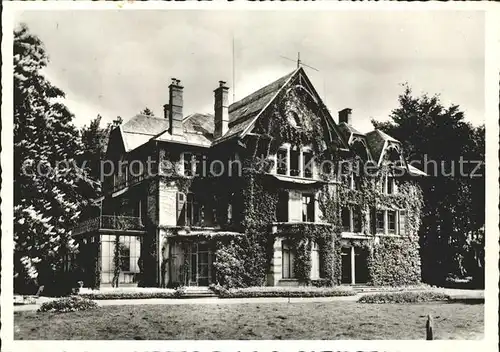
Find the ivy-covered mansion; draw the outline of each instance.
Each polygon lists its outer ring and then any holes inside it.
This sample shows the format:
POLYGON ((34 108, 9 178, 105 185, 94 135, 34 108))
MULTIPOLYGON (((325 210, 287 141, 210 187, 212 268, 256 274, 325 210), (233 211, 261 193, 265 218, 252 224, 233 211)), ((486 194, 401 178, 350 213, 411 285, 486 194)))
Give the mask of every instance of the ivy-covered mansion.
POLYGON ((413 284, 420 281, 420 265, 418 231, 422 197, 416 182, 424 173, 406 163, 401 143, 378 129, 364 135, 354 128, 351 108, 338 111, 338 122, 326 107, 303 69, 298 69, 234 103, 228 104, 229 89, 223 81, 214 86, 214 113, 184 115, 183 96, 184 88, 179 80, 172 79, 163 117, 137 115, 112 131, 101 172, 105 175, 100 210, 80 223, 72 232, 80 245, 76 260, 76 273, 86 287, 129 285, 168 287, 185 286, 206 286, 216 283, 230 287, 264 285, 276 286, 309 284, 320 285, 356 284, 389 285, 413 284))

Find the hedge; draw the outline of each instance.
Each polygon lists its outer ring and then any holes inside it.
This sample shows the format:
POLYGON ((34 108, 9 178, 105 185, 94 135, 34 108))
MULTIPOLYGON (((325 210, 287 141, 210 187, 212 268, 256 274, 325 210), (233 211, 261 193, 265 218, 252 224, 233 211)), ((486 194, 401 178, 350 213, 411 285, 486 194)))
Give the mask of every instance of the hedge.
POLYGON ((384 303, 417 303, 421 302, 444 301, 451 300, 450 296, 442 293, 429 291, 413 292, 415 291, 405 291, 403 292, 381 293, 370 295, 365 295, 359 298, 358 301, 360 303, 373 303, 377 304, 384 303))
POLYGON ((151 291, 127 291, 117 292, 109 291, 82 293, 79 294, 80 297, 89 299, 94 300, 105 300, 128 299, 142 299, 165 298, 177 298, 183 296, 184 292, 180 290, 166 289, 162 289, 161 291, 157 290, 151 291))
POLYGON ((40 312, 57 312, 62 313, 66 312, 83 311, 92 309, 96 309, 98 307, 97 303, 91 300, 84 298, 76 296, 71 296, 43 303, 37 311, 40 312))
POLYGON ((221 298, 249 298, 272 297, 300 297, 304 298, 309 297, 329 297, 352 296, 356 295, 355 291, 351 289, 335 287, 274 287, 270 286, 241 288, 233 289, 226 289, 221 286, 211 286, 211 289, 221 298))

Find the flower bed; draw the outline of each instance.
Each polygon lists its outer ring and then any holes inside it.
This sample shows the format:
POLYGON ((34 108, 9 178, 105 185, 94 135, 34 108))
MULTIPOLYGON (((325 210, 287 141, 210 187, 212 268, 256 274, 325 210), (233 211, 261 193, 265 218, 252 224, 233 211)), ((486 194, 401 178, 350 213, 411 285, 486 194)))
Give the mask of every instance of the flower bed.
POLYGON ((451 299, 451 297, 443 293, 430 291, 422 291, 420 292, 408 291, 401 292, 381 293, 365 295, 359 298, 357 302, 364 303, 373 303, 377 304, 382 303, 417 303, 421 302, 442 301, 446 301, 451 299))
POLYGON ((183 295, 179 294, 178 290, 173 289, 153 288, 144 288, 132 287, 130 288, 111 288, 99 290, 89 290, 81 291, 79 295, 81 297, 94 300, 129 299, 141 299, 164 298, 177 298, 183 295))
POLYGON ((266 297, 327 297, 350 296, 356 295, 356 292, 350 288, 338 287, 315 287, 311 286, 289 287, 274 287, 270 286, 230 289, 226 289, 220 286, 211 286, 210 288, 221 298, 243 298, 266 297))
POLYGON ((62 313, 66 312, 83 311, 97 308, 98 307, 97 303, 91 300, 84 298, 76 296, 71 296, 43 303, 38 310, 38 312, 57 312, 62 313))

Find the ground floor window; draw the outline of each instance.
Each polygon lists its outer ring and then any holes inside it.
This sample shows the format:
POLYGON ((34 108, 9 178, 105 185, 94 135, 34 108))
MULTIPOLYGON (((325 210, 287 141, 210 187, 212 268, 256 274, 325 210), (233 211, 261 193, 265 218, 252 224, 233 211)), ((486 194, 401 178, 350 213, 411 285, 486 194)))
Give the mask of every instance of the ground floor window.
POLYGON ((295 255, 294 251, 292 247, 287 241, 283 241, 282 244, 282 274, 283 278, 293 278, 295 277, 294 268, 294 259, 295 255))
MULTIPOLYGON (((120 270, 118 282, 124 284, 136 283, 138 280, 138 275, 140 272, 138 262, 140 255, 140 238, 135 236, 127 236, 119 235, 118 250, 120 262, 120 270)), ((101 282, 104 284, 108 284, 112 283, 115 272, 116 235, 101 235, 101 249, 102 267, 101 282)))
POLYGON ((311 279, 319 279, 320 277, 320 260, 319 247, 317 243, 313 241, 312 243, 311 250, 311 279))
POLYGON ((169 247, 169 269, 168 267, 169 278, 168 285, 173 287, 181 285, 192 286, 207 286, 215 281, 215 271, 213 267, 214 255, 213 249, 208 242, 196 242, 192 243, 182 242, 172 242, 169 247))

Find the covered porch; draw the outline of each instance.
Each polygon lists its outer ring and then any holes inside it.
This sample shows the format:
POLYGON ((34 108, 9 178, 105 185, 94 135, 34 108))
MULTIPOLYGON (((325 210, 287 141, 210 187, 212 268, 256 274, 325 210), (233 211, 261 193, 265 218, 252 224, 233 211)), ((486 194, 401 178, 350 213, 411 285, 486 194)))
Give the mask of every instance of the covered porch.
POLYGON ((71 260, 70 270, 74 273, 78 280, 83 282, 83 286, 90 288, 128 286, 136 286, 140 279, 141 267, 140 261, 142 244, 146 231, 140 217, 103 215, 83 221, 73 229, 73 237, 79 245, 79 251, 71 260))

